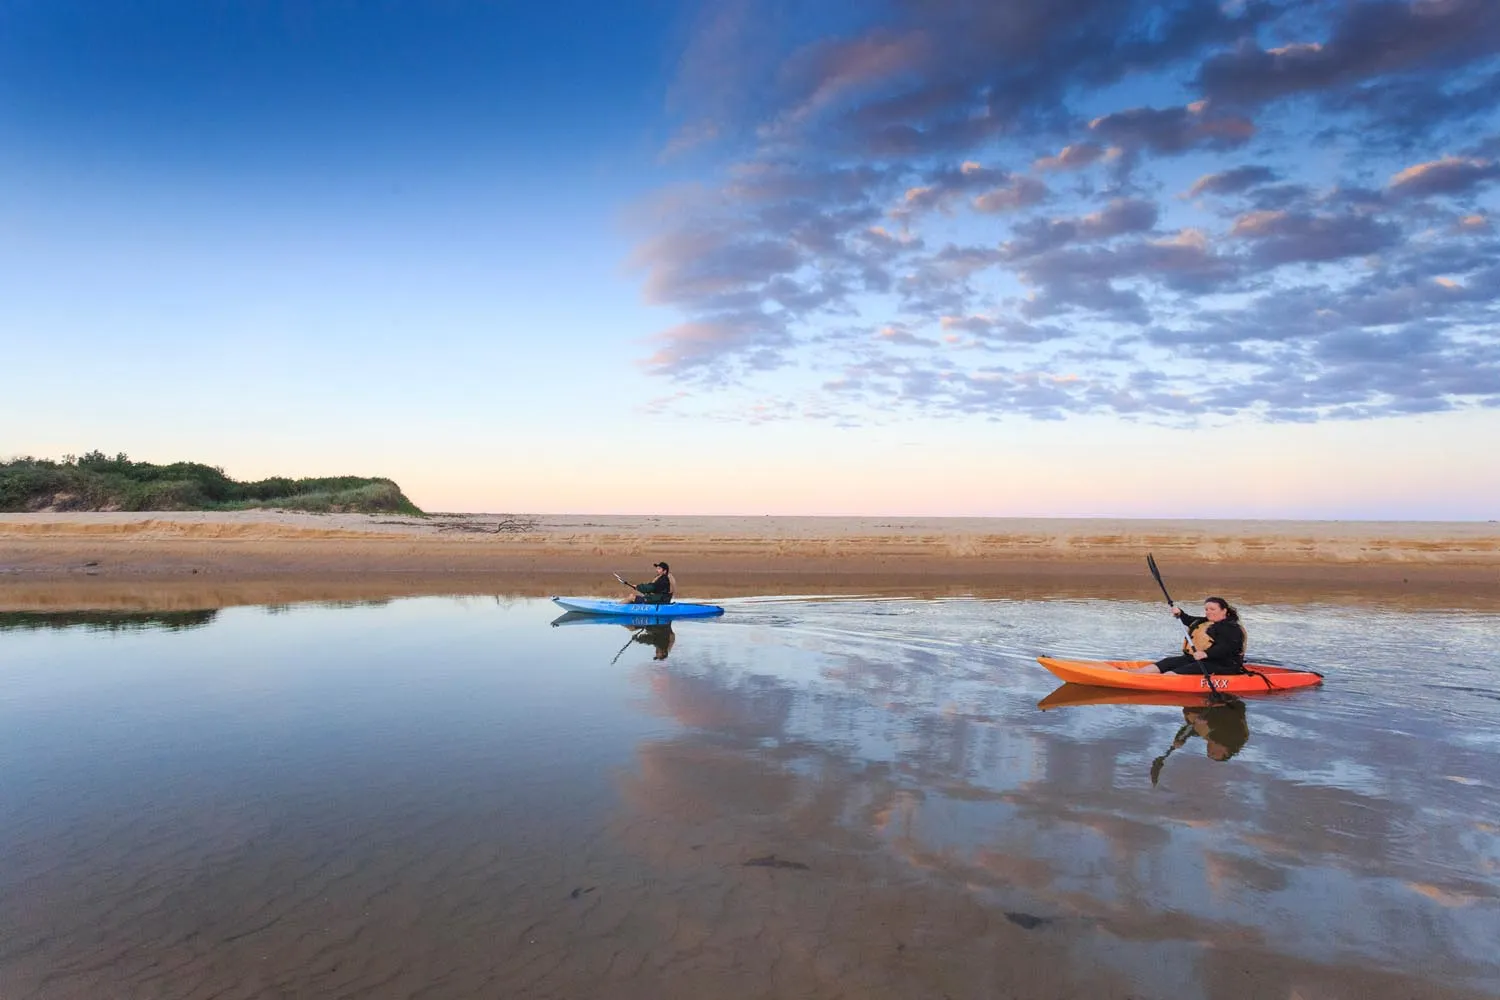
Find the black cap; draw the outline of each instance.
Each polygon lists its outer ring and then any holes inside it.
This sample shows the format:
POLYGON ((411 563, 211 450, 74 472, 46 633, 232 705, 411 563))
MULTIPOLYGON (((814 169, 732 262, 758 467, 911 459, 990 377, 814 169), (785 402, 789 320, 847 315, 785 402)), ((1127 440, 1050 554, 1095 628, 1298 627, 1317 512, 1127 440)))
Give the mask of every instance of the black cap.
POLYGON ((657 562, 652 564, 654 567, 658 567, 666 571, 670 572, 670 568, 667 562, 657 562))

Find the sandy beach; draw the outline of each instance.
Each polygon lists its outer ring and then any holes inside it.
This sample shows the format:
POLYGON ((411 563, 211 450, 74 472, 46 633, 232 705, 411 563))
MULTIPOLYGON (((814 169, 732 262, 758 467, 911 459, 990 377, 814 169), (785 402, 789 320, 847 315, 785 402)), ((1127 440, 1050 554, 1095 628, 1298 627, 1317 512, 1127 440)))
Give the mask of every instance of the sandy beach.
POLYGON ((1144 554, 1151 551, 1187 597, 1200 588, 1232 590, 1250 585, 1294 599, 1323 590, 1400 592, 1413 596, 1471 593, 1481 600, 1500 598, 1500 525, 1490 522, 1198 521, 1082 519, 586 516, 582 515, 452 514, 428 516, 246 512, 0 514, 0 603, 7 607, 154 606, 254 603, 312 599, 356 600, 415 593, 497 593, 543 595, 568 591, 602 592, 611 572, 646 578, 652 560, 671 561, 686 593, 725 596, 765 593, 895 592, 916 594, 1007 593, 1028 585, 1110 597, 1140 590, 1144 554))

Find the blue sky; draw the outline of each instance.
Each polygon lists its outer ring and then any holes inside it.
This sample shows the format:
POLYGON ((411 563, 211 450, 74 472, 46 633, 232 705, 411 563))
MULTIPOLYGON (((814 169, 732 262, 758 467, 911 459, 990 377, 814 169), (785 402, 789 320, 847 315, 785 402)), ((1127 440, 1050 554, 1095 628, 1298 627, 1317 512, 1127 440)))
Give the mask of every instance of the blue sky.
POLYGON ((1500 434, 1500 237, 1500 8, 1484 0, 1145 3, 1126 0, 783 2, 487 3, 94 2, 0 0, 0 455, 128 451, 135 459, 211 461, 235 475, 389 474, 427 509, 513 511, 1477 518, 1495 516, 1500 464, 1488 456, 1500 434))

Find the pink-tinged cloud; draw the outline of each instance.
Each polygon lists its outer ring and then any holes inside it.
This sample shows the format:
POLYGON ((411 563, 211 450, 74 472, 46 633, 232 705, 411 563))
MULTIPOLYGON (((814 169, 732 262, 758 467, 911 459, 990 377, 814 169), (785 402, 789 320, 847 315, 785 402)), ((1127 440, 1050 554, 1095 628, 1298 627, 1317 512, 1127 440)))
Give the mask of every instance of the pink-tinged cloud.
POLYGON ((1266 166, 1252 165, 1239 167, 1203 176, 1198 179, 1188 191, 1188 197, 1198 197, 1204 194, 1235 194, 1278 179, 1276 172, 1266 166))
POLYGON ((1046 199, 1048 192, 1046 185, 1034 178, 1019 175, 1014 177, 1007 183, 980 194, 973 199, 972 206, 976 212, 991 214, 1018 210, 1039 204, 1046 199))
POLYGON ((649 373, 661 375, 681 375, 711 366, 727 355, 737 355, 745 359, 746 367, 773 367, 778 361, 774 353, 786 344, 786 335, 768 317, 753 315, 721 320, 694 320, 675 325, 649 338, 657 349, 640 363, 649 373))
POLYGON ((1036 159, 1033 164, 1034 169, 1041 171, 1061 171, 1082 169, 1100 160, 1105 154, 1105 147, 1095 142, 1084 142, 1065 146, 1057 155, 1036 159))
POLYGON ((931 51, 930 39, 920 32, 905 33, 875 32, 863 38, 815 45, 793 56, 782 74, 789 87, 800 96, 762 134, 775 135, 813 119, 822 112, 879 87, 883 83, 918 69, 927 59, 931 51))
POLYGON ((908 222, 918 214, 932 210, 950 211, 958 198, 972 193, 971 208, 982 213, 995 213, 1025 208, 1045 200, 1049 193, 1045 184, 1034 178, 984 166, 976 161, 964 161, 957 170, 945 167, 928 172, 922 183, 906 189, 899 206, 890 213, 894 217, 908 222))
POLYGON ((1400 197, 1419 197, 1431 195, 1453 195, 1466 193, 1500 176, 1500 163, 1476 158, 1447 157, 1407 167, 1392 177, 1387 188, 1391 194, 1400 197))
POLYGON ((659 155, 660 160, 665 161, 675 158, 700 147, 710 144, 719 138, 721 134, 720 126, 713 120, 704 119, 687 124, 678 129, 665 145, 659 155))
POLYGON ((1352 213, 1332 215, 1286 210, 1264 210, 1244 213, 1231 226, 1230 236, 1252 243, 1252 257, 1260 264, 1271 266, 1299 262, 1322 262, 1376 253, 1390 246, 1400 238, 1400 227, 1367 215, 1352 213))
POLYGON ((1031 219, 1016 225, 1013 230, 1013 238, 1001 244, 1000 254, 1003 259, 1016 260, 1033 256, 1074 243, 1106 240, 1128 233, 1148 231, 1154 227, 1160 211, 1155 203, 1142 199, 1117 198, 1110 201, 1103 209, 1080 217, 1048 219, 1044 218, 1031 219))
POLYGON ((650 305, 696 304, 723 307, 717 299, 755 288, 776 276, 794 271, 802 260, 796 248, 786 241, 750 236, 727 230, 704 228, 672 231, 650 240, 637 249, 632 258, 633 265, 646 271, 643 296, 650 305))

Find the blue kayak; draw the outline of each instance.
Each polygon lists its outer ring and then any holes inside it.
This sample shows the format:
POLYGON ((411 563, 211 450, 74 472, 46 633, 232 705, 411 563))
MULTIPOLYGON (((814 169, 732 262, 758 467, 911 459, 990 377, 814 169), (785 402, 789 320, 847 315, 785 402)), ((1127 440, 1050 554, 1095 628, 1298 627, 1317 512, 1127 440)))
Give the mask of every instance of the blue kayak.
POLYGON ((581 597, 552 597, 553 601, 566 610, 595 615, 665 618, 709 617, 723 614, 723 607, 711 605, 684 603, 656 604, 630 603, 604 599, 581 597))

